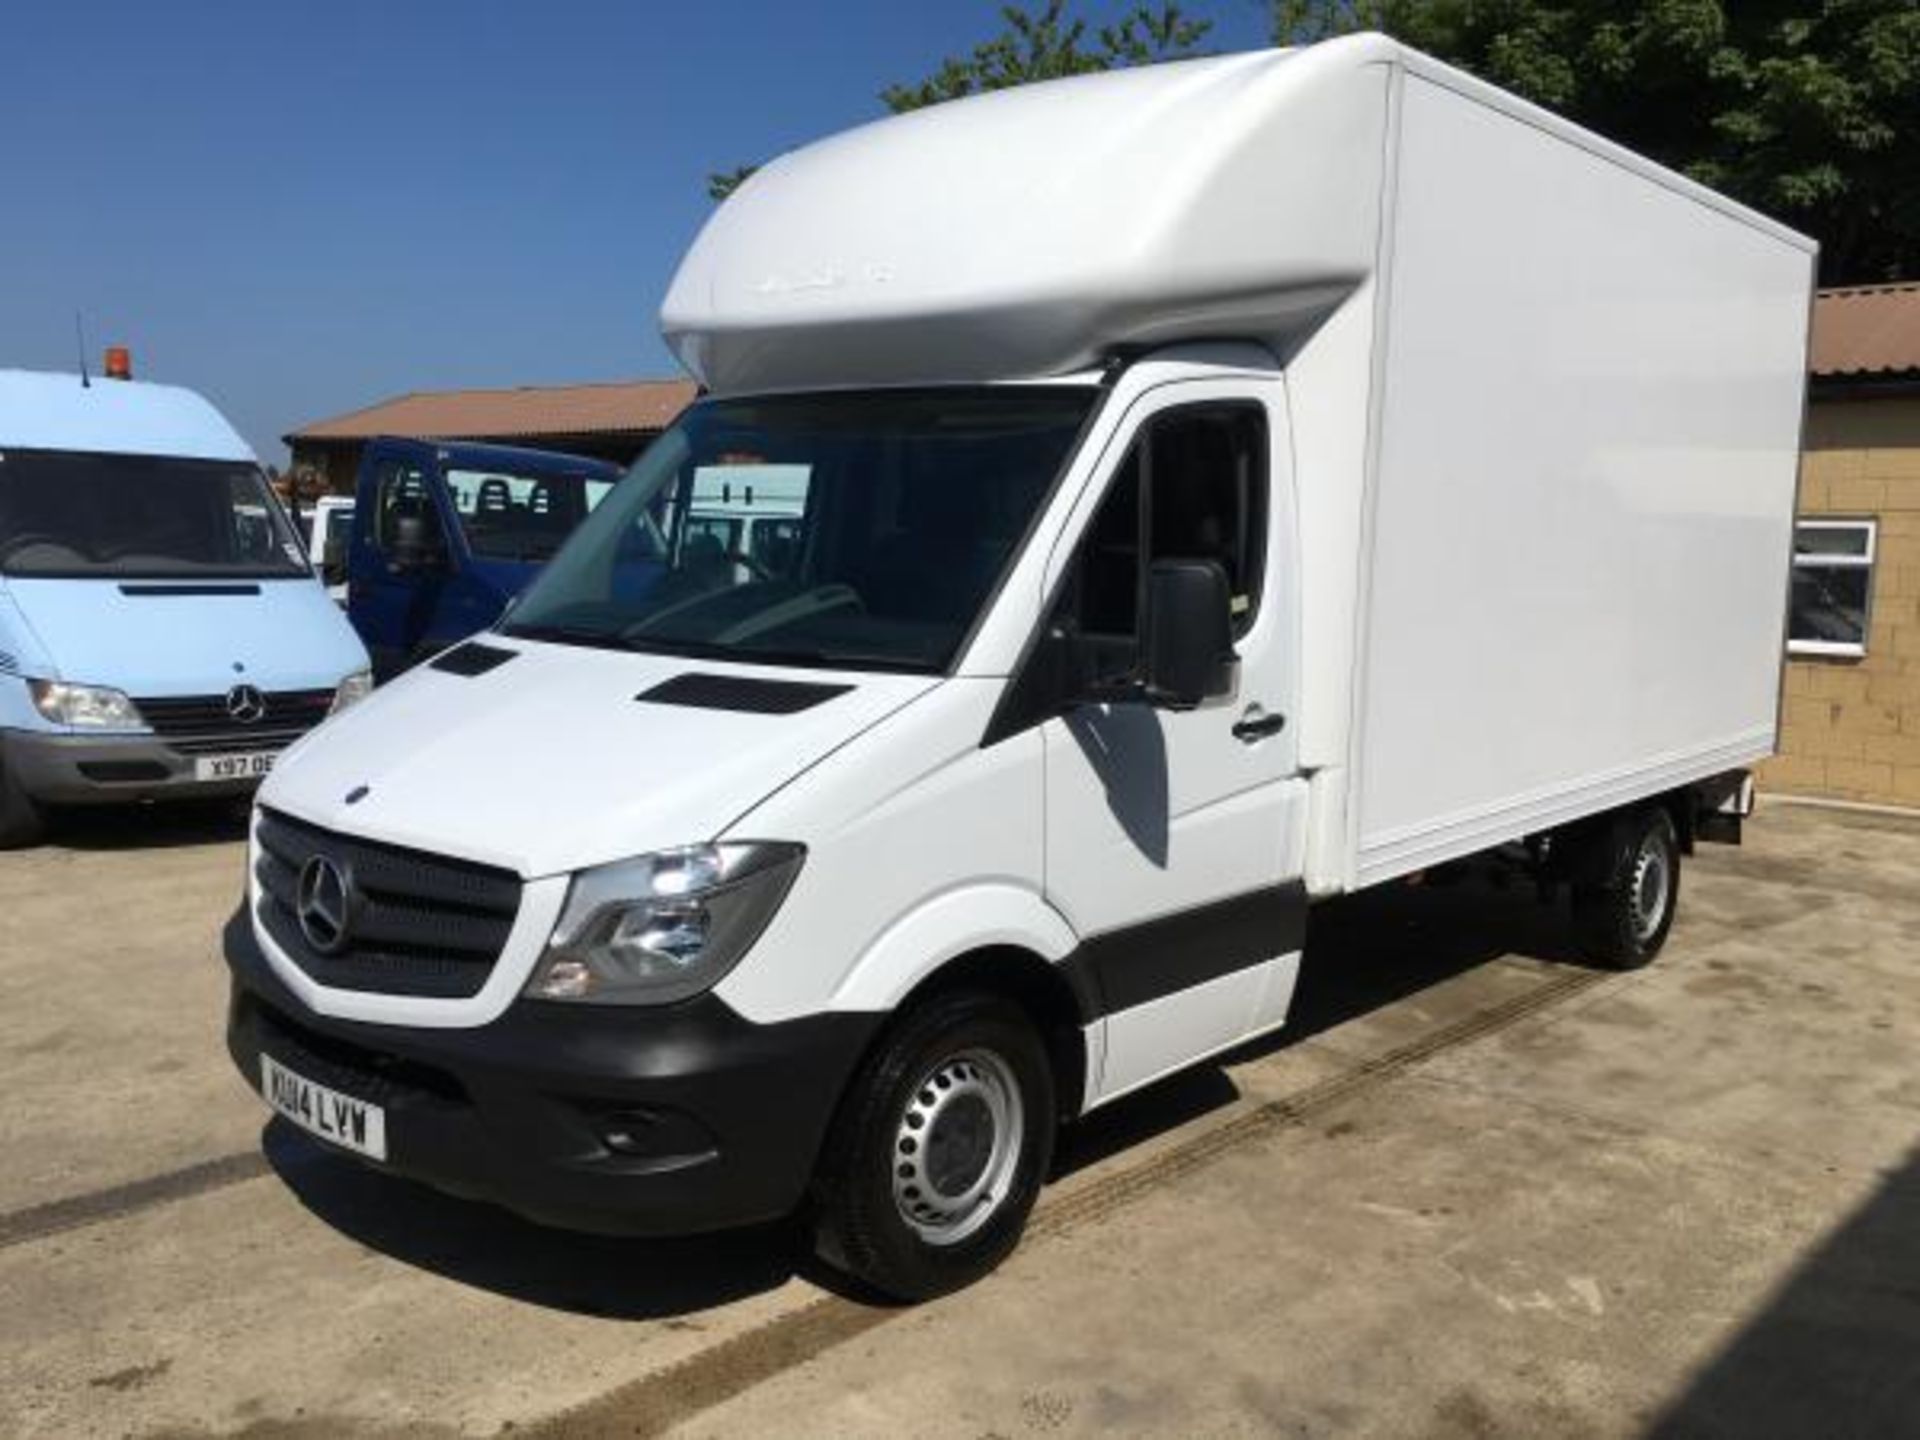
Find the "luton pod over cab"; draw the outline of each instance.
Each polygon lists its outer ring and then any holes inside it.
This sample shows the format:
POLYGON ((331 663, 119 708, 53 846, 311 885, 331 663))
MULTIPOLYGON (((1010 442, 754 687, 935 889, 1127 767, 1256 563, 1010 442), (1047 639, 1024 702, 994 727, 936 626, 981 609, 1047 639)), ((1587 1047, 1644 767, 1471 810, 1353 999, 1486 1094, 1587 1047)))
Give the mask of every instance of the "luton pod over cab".
POLYGON ((0 370, 0 849, 34 842, 55 807, 249 794, 285 748, 368 689, 367 655, 317 580, 302 542, 246 443, 203 397, 179 387, 131 381, 125 351, 109 350, 108 377, 0 370))
POLYGON ((1058 1124, 1285 1022, 1312 903, 1498 848, 1572 896, 1572 924, 1597 962, 1639 965, 1662 946, 1691 842, 1737 834, 1749 765, 1773 747, 1814 245, 1802 237, 1560 120, 1381 37, 1041 83, 881 121, 794 152, 763 169, 712 215, 672 281, 661 324, 707 393, 642 456, 493 630, 424 664, 290 753, 258 798, 246 914, 229 929, 232 1055, 282 1114, 364 1161, 567 1227, 673 1234, 807 1212, 824 1256, 889 1294, 924 1298, 978 1278, 1012 1248, 1046 1174, 1058 1124), (793 521, 763 553, 713 546, 701 510, 754 483, 793 521))

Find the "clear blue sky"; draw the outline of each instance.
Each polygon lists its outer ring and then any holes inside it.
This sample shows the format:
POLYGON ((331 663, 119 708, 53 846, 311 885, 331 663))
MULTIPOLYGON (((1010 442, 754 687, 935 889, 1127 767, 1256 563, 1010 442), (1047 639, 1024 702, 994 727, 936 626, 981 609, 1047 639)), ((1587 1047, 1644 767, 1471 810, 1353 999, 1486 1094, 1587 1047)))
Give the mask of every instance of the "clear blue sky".
MULTIPOLYGON (((187 384, 213 397, 270 462, 285 459, 278 436, 297 425, 410 389, 562 382, 675 373, 656 331, 656 310, 679 254, 709 211, 704 177, 878 115, 881 87, 920 76, 999 28, 989 0, 704 0, 704 4, 327 0, 320 4, 23 0, 8 6, 7 74, 0 100, 0 367, 74 368, 73 311, 84 310, 92 362, 107 342, 130 344, 141 377, 187 384)), ((1231 50, 1266 44, 1265 6, 1257 0, 1189 0, 1188 11, 1215 19, 1211 45, 1231 50)), ((1111 0, 1085 0, 1079 10, 1098 20, 1128 8, 1111 0)))

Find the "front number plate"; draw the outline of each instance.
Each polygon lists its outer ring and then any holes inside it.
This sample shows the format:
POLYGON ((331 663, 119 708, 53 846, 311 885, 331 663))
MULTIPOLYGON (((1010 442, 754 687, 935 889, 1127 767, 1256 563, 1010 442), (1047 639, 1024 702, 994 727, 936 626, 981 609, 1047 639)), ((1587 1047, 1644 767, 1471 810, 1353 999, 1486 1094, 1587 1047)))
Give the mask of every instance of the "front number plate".
POLYGON ((308 1132, 340 1147, 383 1161, 387 1158, 384 1109, 307 1080, 263 1053, 261 1059, 263 1096, 274 1110, 308 1132))
POLYGON ((271 771, 278 752, 269 751, 203 756, 195 758, 194 777, 196 781, 215 781, 262 778, 271 771))

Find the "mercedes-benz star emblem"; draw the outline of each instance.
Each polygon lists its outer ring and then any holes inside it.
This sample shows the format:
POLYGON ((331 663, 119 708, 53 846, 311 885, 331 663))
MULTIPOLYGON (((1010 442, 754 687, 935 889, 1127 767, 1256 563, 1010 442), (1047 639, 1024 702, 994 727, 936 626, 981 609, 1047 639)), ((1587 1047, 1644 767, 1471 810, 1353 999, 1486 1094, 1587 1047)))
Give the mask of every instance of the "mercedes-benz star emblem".
POLYGON ((242 724, 252 724, 263 718, 266 712, 265 700, 258 689, 249 684, 240 684, 231 688, 226 696, 226 711, 232 719, 242 724))
POLYGON ((350 936, 352 904, 352 889, 349 877, 331 858, 315 854, 304 863, 298 877, 295 911, 303 935, 316 952, 327 955, 337 954, 346 947, 350 936))

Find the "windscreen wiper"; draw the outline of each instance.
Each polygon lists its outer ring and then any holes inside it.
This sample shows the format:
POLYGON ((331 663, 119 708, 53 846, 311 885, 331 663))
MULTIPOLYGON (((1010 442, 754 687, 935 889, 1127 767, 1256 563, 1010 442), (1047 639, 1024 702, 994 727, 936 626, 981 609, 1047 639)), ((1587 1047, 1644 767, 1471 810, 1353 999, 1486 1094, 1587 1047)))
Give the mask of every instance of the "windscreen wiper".
POLYGON ((928 674, 938 669, 930 662, 891 655, 852 650, 808 649, 755 649, 735 647, 715 648, 715 658, 732 660, 742 663, 875 670, 904 673, 928 674))
POLYGON ((512 625, 501 632, 511 638, 520 638, 612 650, 632 651, 633 647, 621 639, 617 633, 593 628, 555 624, 512 625))

